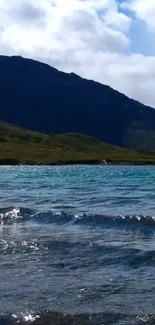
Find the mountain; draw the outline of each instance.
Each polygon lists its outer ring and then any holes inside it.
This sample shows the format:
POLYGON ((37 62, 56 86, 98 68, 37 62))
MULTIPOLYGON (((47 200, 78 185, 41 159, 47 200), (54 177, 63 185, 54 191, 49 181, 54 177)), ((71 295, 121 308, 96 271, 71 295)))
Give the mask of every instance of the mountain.
MULTIPOLYGON (((155 150, 155 110, 129 98, 108 86, 89 80, 84 79, 72 73, 69 74, 61 72, 45 64, 32 60, 19 57, 14 57, 0 56, 0 120, 15 124, 25 128, 45 133, 77 133, 84 134, 95 137, 115 145, 123 146, 136 149, 155 150)), ((104 67, 101 67, 104 72, 104 67)))
POLYGON ((83 164, 94 164, 102 163, 104 159, 109 163, 151 164, 155 164, 155 154, 138 152, 117 147, 103 142, 95 138, 80 134, 65 134, 49 135, 36 132, 20 128, 19 127, 2 122, 0 122, 0 165, 5 164, 3 165, 10 164, 8 165, 19 164, 76 164, 74 163, 83 164))

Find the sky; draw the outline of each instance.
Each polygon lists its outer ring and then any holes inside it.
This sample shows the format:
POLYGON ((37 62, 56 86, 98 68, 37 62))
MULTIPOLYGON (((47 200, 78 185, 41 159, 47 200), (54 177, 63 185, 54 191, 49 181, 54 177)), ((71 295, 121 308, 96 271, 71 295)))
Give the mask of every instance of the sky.
POLYGON ((65 72, 73 72, 79 74, 80 76, 95 80, 108 85, 145 104, 155 107, 155 0, 0 0, 0 54, 7 55, 19 55, 39 60, 65 72))

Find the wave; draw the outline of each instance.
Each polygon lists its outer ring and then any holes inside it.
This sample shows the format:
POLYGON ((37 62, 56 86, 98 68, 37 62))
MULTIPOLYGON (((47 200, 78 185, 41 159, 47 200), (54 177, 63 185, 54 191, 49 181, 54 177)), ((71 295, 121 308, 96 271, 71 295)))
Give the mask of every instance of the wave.
POLYGON ((117 325, 121 324, 128 325, 151 325, 155 324, 155 315, 143 315, 143 316, 117 313, 113 313, 87 314, 76 314, 72 315, 55 312, 43 312, 37 315, 29 313, 18 315, 14 314, 6 315, 0 314, 0 325, 38 325, 62 325, 67 324, 82 325, 88 324, 91 325, 111 325, 109 324, 117 325))
POLYGON ((15 223, 30 222, 42 224, 46 224, 67 225, 78 225, 91 227, 126 227, 124 226, 131 227, 150 227, 155 229, 155 216, 151 215, 113 215, 91 214, 73 214, 62 211, 60 211, 34 212, 36 211, 26 208, 5 207, 0 209, 0 225, 9 225, 15 223))
POLYGON ((13 314, 0 314, 0 325, 14 325, 19 324, 19 325, 36 323, 36 321, 41 319, 41 316, 37 315, 34 315, 30 313, 24 314, 24 313, 19 315, 13 314))

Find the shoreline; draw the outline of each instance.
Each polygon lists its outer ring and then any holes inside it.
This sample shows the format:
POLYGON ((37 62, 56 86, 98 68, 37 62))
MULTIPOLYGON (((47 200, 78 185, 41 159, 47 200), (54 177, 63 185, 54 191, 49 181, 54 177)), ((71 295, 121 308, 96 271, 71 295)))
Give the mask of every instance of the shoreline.
POLYGON ((32 161, 22 162, 15 159, 0 159, 0 166, 71 166, 78 165, 103 166, 112 166, 116 165, 123 166, 129 166, 133 165, 134 166, 145 166, 150 165, 154 166, 155 164, 155 159, 154 161, 150 160, 133 161, 115 160, 106 160, 105 162, 98 160, 74 160, 62 161, 48 162, 50 163, 42 162, 34 162, 32 161))

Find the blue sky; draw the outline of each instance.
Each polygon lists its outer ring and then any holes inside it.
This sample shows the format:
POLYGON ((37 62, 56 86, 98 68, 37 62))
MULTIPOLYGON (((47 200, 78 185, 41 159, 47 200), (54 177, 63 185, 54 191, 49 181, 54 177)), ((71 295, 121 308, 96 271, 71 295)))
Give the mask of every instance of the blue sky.
POLYGON ((155 32, 155 0, 112 0, 13 0, 0 0, 0 53, 7 55, 20 55, 45 62, 61 70, 68 72, 72 71, 84 77, 96 80, 102 83, 107 84, 131 97, 151 106, 155 107, 155 46, 154 42, 155 32))
POLYGON ((132 20, 129 32, 129 37, 131 40, 131 45, 129 51, 135 53, 142 53, 145 55, 155 55, 155 51, 154 34, 151 30, 148 30, 148 26, 144 20, 138 19, 133 11, 129 9, 122 8, 121 5, 121 4, 125 2, 121 0, 118 0, 119 6, 120 4, 119 11, 120 11, 124 13, 126 15, 130 17, 131 17, 132 20))
POLYGON ((131 43, 130 52, 138 53, 142 53, 145 55, 155 55, 155 46, 153 38, 154 38, 153 34, 150 32, 148 32, 148 29, 145 23, 136 19, 133 19, 129 34, 130 40, 131 38, 131 43))

